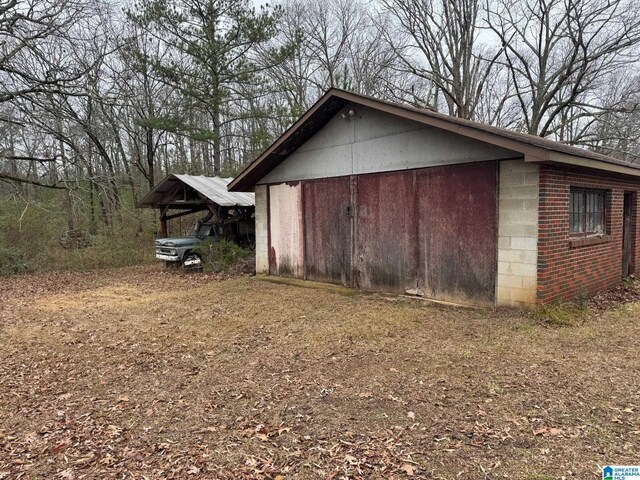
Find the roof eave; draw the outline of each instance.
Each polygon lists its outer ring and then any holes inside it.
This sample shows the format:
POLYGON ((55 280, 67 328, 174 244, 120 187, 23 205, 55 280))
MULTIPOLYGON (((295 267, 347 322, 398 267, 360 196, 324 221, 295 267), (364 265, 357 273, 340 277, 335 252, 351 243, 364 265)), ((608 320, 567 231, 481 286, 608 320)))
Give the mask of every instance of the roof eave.
POLYGON ((338 93, 343 93, 336 89, 332 88, 325 93, 313 106, 295 122, 269 147, 256 159, 243 169, 227 187, 228 190, 237 192, 253 190, 256 182, 245 182, 246 177, 251 174, 253 170, 267 158, 279 147, 298 129, 308 121, 331 97, 335 96, 339 97, 338 93))
POLYGON ((633 167, 556 151, 543 146, 535 145, 475 127, 471 125, 466 125, 442 118, 427 115, 423 112, 399 105, 393 104, 372 98, 333 88, 328 91, 297 121, 261 155, 243 170, 228 186, 228 191, 252 191, 259 178, 252 178, 252 173, 280 147, 296 130, 302 126, 326 103, 333 98, 338 98, 380 111, 400 116, 404 118, 503 148, 523 155, 527 161, 538 162, 554 162, 637 176, 640 176, 640 169, 633 167))
POLYGON ((287 139, 332 97, 338 97, 348 102, 352 102, 381 111, 402 116, 407 119, 455 133, 504 148, 525 155, 533 155, 542 160, 548 160, 550 152, 543 148, 523 144, 515 140, 508 139, 492 133, 479 130, 469 126, 451 123, 443 119, 426 116, 418 111, 414 112, 405 108, 336 89, 330 89, 297 121, 259 157, 246 167, 228 186, 228 191, 246 191, 253 190, 257 180, 247 181, 247 177, 287 139))
POLYGON ((596 169, 602 171, 632 176, 636 177, 640 177, 640 169, 630 166, 626 166, 621 164, 605 162, 599 160, 586 158, 559 152, 551 152, 549 160, 551 162, 579 167, 596 169))
POLYGON ((147 199, 156 192, 156 189, 161 185, 171 179, 171 177, 175 177, 174 173, 166 175, 161 181, 156 184, 155 187, 145 194, 145 196, 136 203, 135 208, 158 208, 153 204, 146 203, 147 199))

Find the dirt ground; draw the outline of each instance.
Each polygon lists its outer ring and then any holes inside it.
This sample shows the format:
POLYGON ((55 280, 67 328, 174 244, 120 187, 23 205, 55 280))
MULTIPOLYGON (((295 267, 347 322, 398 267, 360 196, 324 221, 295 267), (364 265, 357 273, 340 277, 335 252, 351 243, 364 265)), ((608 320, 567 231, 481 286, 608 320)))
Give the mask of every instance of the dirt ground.
POLYGON ((35 275, 0 280, 0 478, 100 479, 104 478, 319 479, 419 478, 434 479, 596 479, 603 464, 640 464, 640 303, 611 303, 575 327, 548 327, 528 314, 434 306, 419 300, 274 283, 243 276, 237 278, 164 272, 158 267, 140 267, 82 273, 35 275))

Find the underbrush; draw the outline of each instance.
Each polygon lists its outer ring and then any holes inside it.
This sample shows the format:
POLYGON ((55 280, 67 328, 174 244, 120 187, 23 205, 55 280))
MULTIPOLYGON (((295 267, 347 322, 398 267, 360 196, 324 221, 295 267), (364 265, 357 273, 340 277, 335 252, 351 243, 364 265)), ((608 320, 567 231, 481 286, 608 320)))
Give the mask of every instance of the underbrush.
POLYGON ((149 235, 134 236, 130 238, 124 235, 110 236, 99 235, 94 238, 92 245, 82 248, 67 248, 57 247, 43 255, 36 258, 38 266, 37 270, 87 270, 101 268, 119 267, 150 263, 155 260, 154 251, 153 237, 149 235))
POLYGON ((94 237, 93 244, 82 248, 65 248, 61 246, 52 245, 39 251, 28 254, 19 248, 6 248, 0 247, 0 276, 43 271, 77 271, 103 268, 120 267, 150 263, 154 261, 153 236, 147 235, 130 238, 119 236, 99 236, 94 237))
POLYGON ((204 242, 194 249, 194 253, 200 256, 202 263, 202 267, 205 272, 210 272, 217 273, 231 269, 235 265, 252 255, 254 251, 243 248, 230 241, 223 240, 218 242, 204 242))
POLYGON ((253 251, 239 246, 235 243, 224 240, 217 242, 204 242, 199 245, 193 250, 202 260, 202 269, 206 272, 220 273, 220 272, 231 269, 230 268, 253 255, 253 251))
POLYGON ((10 249, 0 245, 0 276, 23 273, 27 270, 27 262, 22 253, 16 249, 10 249))
POLYGON ((75 219, 73 229, 70 229, 63 210, 56 203, 56 198, 44 198, 39 201, 26 205, 18 201, 0 200, 0 276, 4 276, 29 272, 79 270, 127 266, 148 263, 154 261, 154 225, 153 212, 139 211, 123 211, 113 216, 108 224, 100 223, 93 224, 80 215, 75 219))

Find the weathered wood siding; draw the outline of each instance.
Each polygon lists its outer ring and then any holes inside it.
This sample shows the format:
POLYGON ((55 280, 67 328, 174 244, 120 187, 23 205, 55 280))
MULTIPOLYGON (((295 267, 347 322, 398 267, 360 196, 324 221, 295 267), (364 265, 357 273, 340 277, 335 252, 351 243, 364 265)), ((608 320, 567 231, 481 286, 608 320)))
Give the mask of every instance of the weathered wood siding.
POLYGON ((497 266, 497 162, 478 163, 422 170, 418 171, 418 193, 420 260, 420 285, 427 297, 446 300, 479 304, 493 304, 495 296, 495 282, 497 266))
POLYGON ((446 300, 484 304, 494 303, 497 262, 497 162, 478 163, 398 172, 331 178, 301 182, 294 187, 283 184, 270 187, 271 212, 277 214, 277 219, 272 218, 271 273, 354 286, 368 290, 403 293, 408 289, 421 290, 427 297, 446 300), (296 223, 291 212, 279 212, 284 207, 303 214, 303 226, 296 223), (297 195, 290 193, 302 184, 301 206, 297 195), (299 261, 304 257, 304 269, 299 261))
POLYGON ((351 285, 351 221, 350 178, 342 177, 303 182, 304 240, 305 275, 306 279, 351 285))
POLYGON ((355 195, 356 201, 356 239, 354 265, 354 276, 358 281, 354 284, 362 289, 402 292, 409 288, 416 288, 418 281, 418 213, 416 199, 416 182, 415 171, 408 171, 358 176, 355 195))
POLYGON ((270 235, 269 250, 269 273, 276 275, 302 277, 304 270, 304 256, 302 231, 303 223, 302 198, 302 188, 300 182, 269 186, 269 231, 270 235))

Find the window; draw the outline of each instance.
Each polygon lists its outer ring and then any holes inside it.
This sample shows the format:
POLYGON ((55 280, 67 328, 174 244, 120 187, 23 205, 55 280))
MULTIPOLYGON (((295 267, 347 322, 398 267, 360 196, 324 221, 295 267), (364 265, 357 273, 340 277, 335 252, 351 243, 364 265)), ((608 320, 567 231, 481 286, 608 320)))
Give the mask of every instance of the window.
POLYGON ((570 233, 578 233, 586 235, 605 234, 605 203, 606 191, 575 188, 571 188, 570 195, 570 233))

